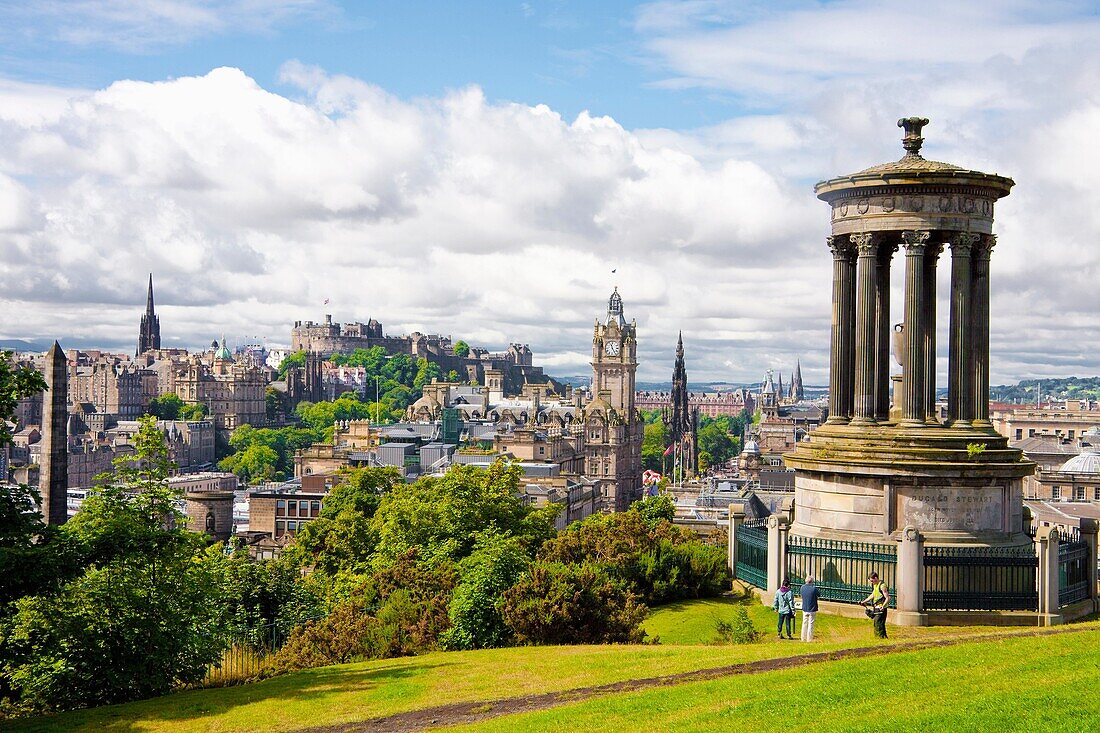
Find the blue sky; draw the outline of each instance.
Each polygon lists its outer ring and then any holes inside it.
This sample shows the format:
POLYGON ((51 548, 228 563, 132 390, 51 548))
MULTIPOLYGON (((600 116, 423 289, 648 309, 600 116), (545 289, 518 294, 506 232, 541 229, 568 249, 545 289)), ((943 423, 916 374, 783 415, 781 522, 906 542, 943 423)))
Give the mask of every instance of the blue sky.
POLYGON ((627 127, 690 128, 715 123, 737 112, 734 96, 715 90, 661 88, 657 84, 668 76, 635 29, 639 4, 619 1, 577 2, 531 0, 527 2, 413 2, 316 4, 258 31, 239 26, 189 38, 188 32, 155 44, 121 36, 115 43, 59 43, 52 39, 69 28, 65 17, 8 12, 19 20, 24 32, 8 37, 7 52, 0 56, 0 75, 29 82, 98 88, 120 79, 158 80, 205 73, 215 66, 239 67, 269 89, 287 90, 278 80, 281 65, 291 59, 383 85, 387 90, 404 97, 437 96, 448 89, 474 84, 483 87, 489 99, 548 105, 569 118, 586 109, 596 114, 609 114, 627 127))
POLYGON ((668 379, 677 332, 683 330, 692 377, 745 382, 801 362, 807 382, 826 382, 829 326, 828 210, 812 196, 813 182, 900 157, 898 117, 928 116, 926 156, 1015 178, 1017 186, 998 207, 991 329, 993 381, 1099 373, 1100 312, 1093 305, 1100 274, 1100 216, 1094 200, 1100 185, 1100 20, 1095 2, 911 0, 657 0, 653 2, 341 3, 331 0, 0 0, 0 338, 46 338, 131 350, 149 271, 154 273, 166 343, 198 348, 224 332, 232 342, 287 343, 295 319, 381 320, 389 332, 437 332, 496 348, 525 341, 553 374, 585 374, 592 324, 615 284, 639 324, 642 379, 668 379))

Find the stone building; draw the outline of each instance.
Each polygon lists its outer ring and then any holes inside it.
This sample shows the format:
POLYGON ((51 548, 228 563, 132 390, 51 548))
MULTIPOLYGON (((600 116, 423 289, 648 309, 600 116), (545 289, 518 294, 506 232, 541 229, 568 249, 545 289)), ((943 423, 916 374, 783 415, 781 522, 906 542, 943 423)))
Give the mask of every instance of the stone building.
POLYGON ((600 494, 600 509, 622 511, 641 497, 641 450, 644 422, 634 403, 637 366, 637 327, 635 321, 627 322, 623 314, 623 301, 616 288, 609 300, 607 313, 603 322, 597 320, 594 326, 592 349, 592 400, 585 405, 583 414, 585 463, 585 476, 596 481, 600 494))
MULTIPOLYGON (((216 447, 214 421, 209 419, 194 421, 172 420, 158 420, 155 425, 164 434, 169 458, 183 472, 197 471, 214 464, 216 447)), ((115 427, 106 431, 107 439, 115 446, 132 445, 134 437, 140 429, 140 423, 136 421, 120 421, 115 427)))
POLYGON ((1081 436, 1087 431, 1100 426, 1100 410, 1088 409, 1089 403, 1072 399, 1061 405, 1038 408, 1031 406, 1020 406, 1002 407, 992 412, 991 420, 995 429, 1001 434, 1015 441, 1033 437, 1050 436, 1067 439, 1072 441, 1081 436))
POLYGON ((91 356, 78 352, 71 367, 69 394, 70 402, 92 404, 95 412, 110 416, 115 420, 134 420, 147 412, 151 400, 149 386, 155 383, 155 374, 133 362, 123 359, 116 355, 102 353, 91 356))
MULTIPOLYGON (((752 413, 755 409, 756 401, 751 391, 747 389, 738 388, 726 391, 704 392, 688 392, 688 404, 691 409, 697 410, 701 416, 713 417, 726 416, 736 416, 747 410, 752 413)), ((635 397, 635 406, 641 411, 664 410, 672 405, 672 391, 638 391, 635 397)))
POLYGON ((220 343, 214 342, 211 350, 200 355, 192 355, 181 361, 173 361, 170 368, 170 379, 164 392, 175 392, 185 403, 206 405, 217 430, 227 435, 240 425, 264 426, 267 422, 265 391, 269 380, 269 370, 245 359, 235 361, 223 338, 220 343))
MULTIPOLYGON (((390 355, 405 354, 415 358, 421 358, 438 365, 445 376, 455 371, 462 383, 485 383, 487 371, 500 371, 503 375, 503 390, 510 394, 518 394, 526 384, 550 384, 551 390, 560 391, 562 385, 552 383, 541 368, 533 365, 533 353, 526 344, 511 344, 506 351, 495 353, 472 346, 467 356, 456 355, 450 337, 416 332, 403 336, 384 336, 381 323, 373 319, 366 323, 334 323, 330 315, 326 315, 323 323, 296 321, 291 333, 292 351, 306 351, 327 357, 337 353, 348 354, 357 349, 383 348, 390 355)), ((362 396, 368 396, 371 385, 363 384, 362 396)))

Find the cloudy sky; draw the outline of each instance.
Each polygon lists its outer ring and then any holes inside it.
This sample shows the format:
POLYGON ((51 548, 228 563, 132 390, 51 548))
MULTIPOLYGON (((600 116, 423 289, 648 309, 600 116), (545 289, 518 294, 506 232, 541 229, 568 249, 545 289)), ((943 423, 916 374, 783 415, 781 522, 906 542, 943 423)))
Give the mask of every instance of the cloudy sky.
POLYGON ((993 260, 993 382, 1100 372, 1100 204, 1100 21, 1094 3, 1055 0, 976 3, 875 0, 803 1, 354 3, 331 0, 0 0, 0 339, 26 338, 133 349, 148 272, 153 271, 165 345, 199 346, 224 332, 232 342, 288 343, 293 320, 381 320, 389 333, 439 332, 491 347, 527 341, 552 374, 585 374, 593 320, 616 284, 639 327, 643 379, 668 379, 677 329, 683 329, 692 378, 742 381, 801 362, 808 383, 827 381, 829 298, 828 209, 812 195, 813 182, 901 156, 899 116, 927 115, 926 157, 1014 177, 1018 186, 997 209, 999 241, 993 260))

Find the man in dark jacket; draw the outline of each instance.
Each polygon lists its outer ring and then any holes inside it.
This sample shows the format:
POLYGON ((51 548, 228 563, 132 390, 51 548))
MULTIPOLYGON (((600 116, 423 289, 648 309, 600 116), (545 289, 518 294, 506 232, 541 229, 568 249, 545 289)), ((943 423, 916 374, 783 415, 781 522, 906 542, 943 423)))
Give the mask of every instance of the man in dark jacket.
POLYGON ((811 575, 806 578, 801 588, 802 610, 801 640, 804 642, 813 641, 815 619, 818 608, 818 590, 815 585, 815 578, 811 575))

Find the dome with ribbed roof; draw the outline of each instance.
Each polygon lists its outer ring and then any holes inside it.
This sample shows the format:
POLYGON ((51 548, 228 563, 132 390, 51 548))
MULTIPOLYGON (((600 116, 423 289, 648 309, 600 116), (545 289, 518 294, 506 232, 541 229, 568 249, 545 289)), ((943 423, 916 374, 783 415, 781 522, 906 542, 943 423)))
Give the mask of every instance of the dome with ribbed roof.
POLYGON ((227 349, 225 338, 223 337, 220 344, 215 352, 214 358, 217 360, 232 361, 232 353, 227 349))
POLYGON ((1087 473, 1100 474, 1100 451, 1094 450, 1087 450, 1070 459, 1062 466, 1060 470, 1067 473, 1087 473))

